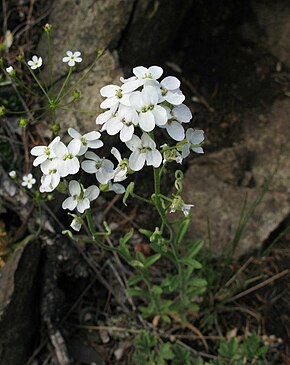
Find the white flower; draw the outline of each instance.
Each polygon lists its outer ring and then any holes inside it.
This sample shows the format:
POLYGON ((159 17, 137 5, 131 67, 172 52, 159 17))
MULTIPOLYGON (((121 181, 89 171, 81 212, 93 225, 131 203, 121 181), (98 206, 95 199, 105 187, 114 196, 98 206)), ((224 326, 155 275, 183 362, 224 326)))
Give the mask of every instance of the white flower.
POLYGON ((36 180, 31 173, 28 174, 23 176, 22 180, 23 180, 21 184, 23 187, 27 187, 29 189, 33 188, 32 187, 36 182, 36 180))
POLYGON ((114 167, 113 163, 109 160, 104 158, 100 158, 99 156, 94 153, 89 151, 85 155, 85 157, 89 159, 84 161, 83 161, 81 165, 82 168, 85 172, 90 173, 95 173, 96 175, 97 180, 102 184, 107 184, 109 180, 111 180, 114 176, 114 167))
POLYGON ((68 133, 73 139, 82 141, 81 142, 81 146, 80 150, 77 155, 80 156, 86 153, 89 147, 90 148, 95 149, 99 148, 103 146, 103 142, 99 139, 101 135, 99 132, 95 131, 90 132, 83 135, 82 135, 77 131, 73 128, 68 128, 68 133))
POLYGON ((77 157, 81 147, 81 140, 73 140, 66 146, 60 141, 54 144, 53 149, 58 160, 58 170, 60 177, 65 177, 70 174, 72 175, 77 173, 79 171, 80 165, 79 161, 77 157))
POLYGON ((190 110, 186 105, 182 104, 177 106, 175 106, 171 111, 168 107, 164 107, 166 108, 168 121, 164 127, 167 131, 171 138, 172 138, 176 141, 180 141, 184 139, 185 138, 185 134, 184 127, 180 124, 183 123, 187 123, 191 120, 192 116, 190 110))
POLYGON ((159 97, 158 96, 158 92, 156 88, 152 86, 144 86, 143 90, 134 92, 130 97, 130 101, 132 105, 139 113, 139 125, 143 131, 148 132, 152 131, 155 127, 155 125, 161 126, 166 124, 167 120, 167 114, 165 109, 161 106, 157 105, 159 97))
POLYGON ((190 209, 195 205, 190 204, 186 204, 184 202, 181 208, 182 211, 185 217, 187 217, 190 211, 190 209))
POLYGON ((72 226, 70 227, 76 231, 80 231, 81 227, 83 223, 83 222, 82 218, 74 214, 70 214, 74 217, 72 222, 70 226, 72 226))
POLYGON ((183 201, 180 196, 176 196, 173 200, 173 201, 170 208, 170 213, 174 213, 177 211, 182 211, 185 217, 187 217, 190 211, 190 209, 195 205, 189 204, 185 204, 183 201))
POLYGON ((121 81, 124 82, 123 89, 125 91, 133 91, 139 88, 140 86, 148 84, 156 84, 156 86, 158 86, 158 82, 157 81, 161 76, 163 72, 162 68, 158 66, 152 66, 148 68, 141 66, 139 66, 132 69, 135 76, 131 77, 132 78, 126 79, 122 78, 121 81))
POLYGON ((60 141, 60 137, 58 136, 54 138, 54 140, 47 146, 36 146, 32 148, 31 153, 33 156, 37 156, 33 163, 33 166, 37 166, 41 164, 47 160, 48 159, 52 159, 56 157, 55 152, 54 154, 53 148, 54 144, 60 141))
POLYGON ((9 175, 11 179, 15 179, 17 175, 15 170, 11 170, 9 173, 9 175))
POLYGON ((100 89, 100 93, 102 96, 108 98, 99 105, 103 109, 111 108, 119 105, 120 104, 127 106, 130 106, 129 96, 131 95, 130 91, 124 91, 124 85, 120 86, 114 85, 106 85, 100 89))
POLYGON ((107 121, 105 126, 101 129, 103 130, 105 129, 109 135, 114 135, 120 132, 120 138, 122 142, 128 142, 132 137, 134 132, 134 128, 138 123, 138 115, 136 111, 132 108, 121 104, 115 116, 107 121))
POLYGON ((38 56, 34 55, 31 60, 28 61, 28 64, 32 70, 39 68, 42 66, 42 58, 40 57, 36 57, 38 56))
POLYGON ((41 185, 39 189, 41 193, 46 192, 52 192, 59 184, 60 180, 60 176, 58 170, 58 163, 59 163, 57 159, 52 160, 48 162, 50 163, 44 163, 42 167, 42 169, 45 173, 44 174, 41 178, 41 185))
POLYGON ((185 99, 185 97, 182 93, 179 88, 180 86, 180 82, 176 77, 170 76, 163 79, 160 84, 161 88, 161 98, 160 102, 165 100, 168 102, 173 105, 180 105, 185 99))
POLYGON ((67 62, 69 64, 67 65, 71 67, 75 66, 76 62, 78 63, 82 62, 82 58, 80 57, 81 53, 82 52, 76 51, 78 52, 67 51, 66 54, 68 56, 63 57, 62 61, 65 63, 67 62))
POLYGON ((90 208, 90 202, 96 199, 99 195, 100 191, 98 187, 94 185, 91 186, 86 189, 83 188, 76 180, 72 180, 69 184, 69 192, 71 196, 66 199, 65 200, 62 204, 62 208, 65 209, 73 210, 77 207, 78 212, 83 213, 85 210, 90 208))
POLYGON ((204 131, 202 130, 194 130, 190 127, 186 132, 186 143, 182 148, 182 158, 186 158, 189 154, 191 150, 199 154, 200 154, 204 153, 203 149, 200 145, 204 140, 204 131))
POLYGON ((132 153, 129 158, 129 166, 132 170, 137 171, 141 170, 145 163, 149 166, 159 167, 162 162, 162 156, 160 152, 156 148, 156 144, 146 133, 142 133, 141 139, 135 135, 133 135, 132 139, 126 143, 127 147, 132 151, 132 153))
POLYGON ((8 74, 12 74, 14 70, 15 69, 11 66, 10 65, 7 69, 6 67, 6 71, 8 74))
POLYGON ((115 182, 119 182, 124 180, 127 178, 128 166, 128 162, 124 161, 121 156, 120 152, 114 147, 111 150, 111 152, 117 160, 118 161, 118 165, 116 169, 114 171, 114 176, 113 181, 115 182))

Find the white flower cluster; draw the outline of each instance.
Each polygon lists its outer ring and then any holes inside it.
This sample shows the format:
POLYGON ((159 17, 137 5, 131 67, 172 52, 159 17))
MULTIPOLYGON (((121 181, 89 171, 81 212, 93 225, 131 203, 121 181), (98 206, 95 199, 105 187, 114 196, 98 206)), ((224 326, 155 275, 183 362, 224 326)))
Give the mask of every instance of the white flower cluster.
MULTIPOLYGON (((185 131, 183 124, 189 123, 192 117, 190 110, 184 103, 185 97, 180 89, 180 82, 176 77, 170 76, 160 81, 163 71, 161 67, 155 66, 147 68, 141 66, 133 69, 134 76, 127 79, 121 78, 122 86, 108 85, 103 87, 100 92, 105 99, 101 104, 101 108, 106 110, 96 118, 96 124, 101 125, 101 132, 93 131, 82 135, 73 128, 69 128, 68 132, 72 140, 66 145, 57 137, 47 146, 36 146, 31 150, 31 154, 36 157, 33 163, 34 166, 40 166, 42 174, 40 192, 51 192, 57 187, 61 179, 78 173, 80 169, 89 174, 94 174, 99 186, 95 185, 86 188, 76 180, 71 180, 69 184, 70 197, 64 201, 62 207, 71 210, 77 209, 80 214, 90 207, 90 202, 96 199, 102 191, 113 191, 119 194, 125 193, 125 187, 119 183, 126 179, 128 174, 141 170, 145 165, 157 168, 166 161, 176 161, 180 163, 188 156, 191 150, 197 153, 204 153, 201 145, 204 139, 203 131, 190 128, 185 131), (118 150, 114 146, 111 151, 117 162, 116 167, 110 159, 103 157, 87 149, 100 149, 104 143, 100 140, 101 134, 104 130, 110 135, 120 134, 120 139, 130 151, 129 159, 123 158, 118 150), (162 145, 154 140, 153 131, 157 127, 165 129, 174 142, 174 146, 162 145)), ((74 229, 81 227, 80 221, 75 217, 72 225, 74 229)), ((76 56, 73 61, 80 62, 78 58, 80 54, 77 52, 68 56, 76 56)), ((183 214, 187 215, 191 205, 186 206, 183 214)), ((171 207, 173 211, 180 207, 171 207)), ((69 62, 67 57, 63 62, 69 62)))

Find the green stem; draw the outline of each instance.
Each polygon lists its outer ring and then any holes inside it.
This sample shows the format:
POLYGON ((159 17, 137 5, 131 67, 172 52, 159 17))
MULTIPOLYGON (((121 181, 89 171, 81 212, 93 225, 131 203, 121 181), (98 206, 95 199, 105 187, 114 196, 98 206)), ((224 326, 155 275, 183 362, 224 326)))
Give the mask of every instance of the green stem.
POLYGON ((51 92, 53 96, 53 91, 54 85, 53 85, 52 68, 52 45, 50 31, 49 31, 45 33, 47 34, 48 49, 48 58, 49 76, 49 85, 51 88, 51 92))
POLYGON ((150 200, 143 197, 133 192, 131 194, 132 197, 137 199, 148 204, 153 205, 155 204, 150 200))
POLYGON ((55 100, 55 104, 59 104, 57 103, 67 94, 62 95, 62 94, 66 87, 70 79, 72 72, 72 67, 70 67, 65 80, 64 81, 60 90, 55 100))
POLYGON ((38 79, 35 74, 29 66, 25 61, 23 61, 26 66, 34 79, 48 100, 49 104, 51 103, 51 100, 49 96, 38 79))

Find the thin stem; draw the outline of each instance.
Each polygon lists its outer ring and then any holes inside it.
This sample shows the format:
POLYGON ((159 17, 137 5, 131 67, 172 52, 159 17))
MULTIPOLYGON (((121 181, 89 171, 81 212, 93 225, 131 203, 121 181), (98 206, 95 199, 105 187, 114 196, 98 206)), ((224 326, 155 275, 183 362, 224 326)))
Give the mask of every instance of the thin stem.
POLYGON ((62 95, 62 94, 66 87, 70 79, 72 72, 72 67, 70 67, 65 80, 64 81, 60 90, 55 100, 56 105, 66 94, 62 95))
POLYGON ((150 200, 143 197, 133 192, 131 194, 132 197, 137 199, 148 204, 153 205, 155 204, 150 200))
POLYGON ((52 96, 53 94, 53 87, 54 89, 52 74, 52 47, 50 31, 49 31, 45 33, 47 33, 48 49, 48 57, 49 75, 49 85, 51 88, 52 96))
POLYGON ((38 79, 35 74, 29 66, 25 61, 23 61, 26 66, 36 82, 42 91, 44 95, 45 95, 49 102, 50 104, 51 100, 49 96, 38 79))

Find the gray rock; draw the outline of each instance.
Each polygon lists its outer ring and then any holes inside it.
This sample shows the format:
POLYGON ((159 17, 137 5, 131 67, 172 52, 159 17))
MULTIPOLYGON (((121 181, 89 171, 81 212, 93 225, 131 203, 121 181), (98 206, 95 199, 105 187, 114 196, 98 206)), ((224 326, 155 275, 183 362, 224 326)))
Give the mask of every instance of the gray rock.
POLYGON ((290 99, 275 102, 267 115, 259 121, 257 114, 252 113, 252 118, 245 122, 244 142, 241 146, 230 148, 195 159, 186 174, 184 182, 184 202, 196 204, 192 210, 193 222, 189 231, 190 238, 203 239, 209 248, 209 227, 210 225, 211 246, 212 254, 218 256, 230 248, 236 232, 245 199, 247 199, 247 212, 260 195, 265 182, 273 172, 280 160, 279 168, 275 173, 266 192, 249 221, 242 235, 236 252, 237 256, 259 249, 269 236, 290 213, 289 199, 290 185, 290 158, 289 135, 288 131, 289 125, 290 99))
POLYGON ((290 65, 290 46, 289 42, 290 32, 290 3, 286 0, 275 1, 263 0, 252 0, 249 5, 253 11, 254 17, 243 24, 241 28, 242 35, 246 38, 257 43, 260 46, 264 48, 273 55, 283 62, 289 67, 290 65))

